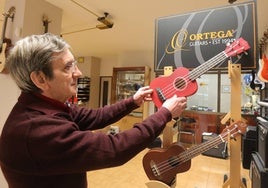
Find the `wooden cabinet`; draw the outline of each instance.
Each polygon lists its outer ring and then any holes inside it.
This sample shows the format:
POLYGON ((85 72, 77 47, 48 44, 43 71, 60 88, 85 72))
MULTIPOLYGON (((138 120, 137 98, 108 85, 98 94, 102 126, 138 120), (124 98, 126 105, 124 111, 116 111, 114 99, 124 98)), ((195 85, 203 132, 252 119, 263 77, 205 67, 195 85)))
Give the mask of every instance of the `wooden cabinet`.
POLYGON ((79 101, 79 105, 81 106, 85 106, 86 102, 87 104, 90 98, 90 78, 88 77, 80 77, 82 78, 78 78, 77 83, 77 100, 79 101))
MULTIPOLYGON (((112 91, 111 95, 111 99, 113 103, 127 98, 134 95, 139 88, 150 84, 150 68, 146 66, 142 66, 144 67, 117 67, 113 68, 112 91)), ((136 123, 140 122, 147 117, 148 117, 149 110, 148 103, 144 103, 141 107, 133 111, 130 115, 125 117, 119 121, 114 124, 119 126, 120 130, 126 130, 130 128, 136 123)))
POLYGON ((182 114, 182 118, 191 118, 195 120, 196 122, 196 128, 195 132, 196 136, 196 143, 201 143, 202 141, 202 133, 205 132, 209 132, 220 133, 223 128, 224 128, 220 121, 221 121, 221 118, 226 114, 222 113, 208 112, 203 111, 185 110, 182 114))
MULTIPOLYGON (((208 132, 220 134, 226 126, 221 123, 222 118, 224 118, 226 114, 226 113, 209 112, 203 111, 186 110, 182 113, 181 117, 184 118, 191 118, 195 120, 196 122, 196 131, 195 129, 196 135, 196 139, 197 143, 201 143, 202 141, 202 133, 204 132, 208 132)), ((247 125, 256 126, 256 117, 255 115, 245 114, 241 114, 242 118, 246 120, 247 125)))

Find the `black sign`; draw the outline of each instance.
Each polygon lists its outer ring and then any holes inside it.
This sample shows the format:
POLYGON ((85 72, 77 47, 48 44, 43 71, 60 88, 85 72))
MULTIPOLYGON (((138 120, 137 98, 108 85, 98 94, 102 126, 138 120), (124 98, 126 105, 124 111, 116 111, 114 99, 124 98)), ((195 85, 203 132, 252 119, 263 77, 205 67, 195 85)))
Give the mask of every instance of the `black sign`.
MULTIPOLYGON (((173 68, 184 67, 191 69, 196 67, 207 61, 215 56, 225 50, 227 45, 234 42, 237 39, 241 37, 248 42, 251 48, 247 51, 247 55, 243 53, 241 55, 230 58, 233 63, 240 63, 243 70, 256 68, 257 57, 256 56, 256 35, 257 37, 256 29, 255 2, 250 2, 222 7, 179 15, 170 16, 157 19, 156 22, 155 71, 159 71, 163 70, 165 66, 172 66, 173 68)), ((228 66, 228 59, 212 69, 226 69, 228 66)))

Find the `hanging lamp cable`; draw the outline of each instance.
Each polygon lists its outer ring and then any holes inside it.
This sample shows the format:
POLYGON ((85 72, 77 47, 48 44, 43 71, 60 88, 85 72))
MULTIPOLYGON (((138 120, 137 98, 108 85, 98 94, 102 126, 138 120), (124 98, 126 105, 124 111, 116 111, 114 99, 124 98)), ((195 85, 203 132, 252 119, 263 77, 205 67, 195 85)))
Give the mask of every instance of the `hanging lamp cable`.
POLYGON ((77 2, 73 0, 70 0, 77 5, 90 13, 94 15, 98 18, 100 17, 97 15, 97 14, 90 10, 85 7, 77 2))

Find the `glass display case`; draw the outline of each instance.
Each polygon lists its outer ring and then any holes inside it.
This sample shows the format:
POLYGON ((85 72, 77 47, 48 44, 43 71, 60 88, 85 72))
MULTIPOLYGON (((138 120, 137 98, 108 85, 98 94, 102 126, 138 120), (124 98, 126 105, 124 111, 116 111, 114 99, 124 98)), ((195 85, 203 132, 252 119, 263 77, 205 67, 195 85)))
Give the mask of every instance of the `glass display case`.
MULTIPOLYGON (((112 103, 122 100, 134 95, 139 88, 149 84, 150 82, 150 68, 146 66, 141 66, 143 67, 117 67, 113 68, 112 88, 111 99, 112 103)), ((134 118, 135 122, 139 122, 143 119, 148 116, 148 104, 144 103, 141 107, 135 110, 127 117, 126 118, 130 119, 134 118)), ((130 125, 131 123, 132 125, 133 121, 132 119, 130 125)), ((122 120, 125 121, 129 121, 127 120, 122 120)), ((128 128, 123 128, 126 129, 128 128)))
POLYGON ((135 93, 139 88, 144 86, 145 84, 145 67, 136 67, 132 68, 114 68, 114 73, 113 77, 115 80, 113 89, 114 87, 115 91, 114 89, 115 94, 114 97, 114 102, 120 100, 125 99, 135 94, 135 93))
POLYGON ((149 67, 144 66, 146 67, 119 67, 113 68, 113 72, 112 91, 112 101, 115 102, 119 100, 125 99, 135 94, 135 93, 139 88, 149 84, 149 73, 150 71, 149 67))

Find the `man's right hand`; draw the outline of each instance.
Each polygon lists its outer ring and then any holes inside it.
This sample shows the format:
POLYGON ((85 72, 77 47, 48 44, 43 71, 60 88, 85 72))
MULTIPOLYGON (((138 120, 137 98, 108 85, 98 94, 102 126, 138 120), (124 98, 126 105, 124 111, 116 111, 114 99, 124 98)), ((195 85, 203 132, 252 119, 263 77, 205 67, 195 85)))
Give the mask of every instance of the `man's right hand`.
POLYGON ((172 118, 176 118, 180 116, 183 111, 187 106, 187 101, 186 97, 177 97, 175 94, 173 97, 168 99, 164 102, 162 106, 166 108, 171 112, 172 116, 172 118))

